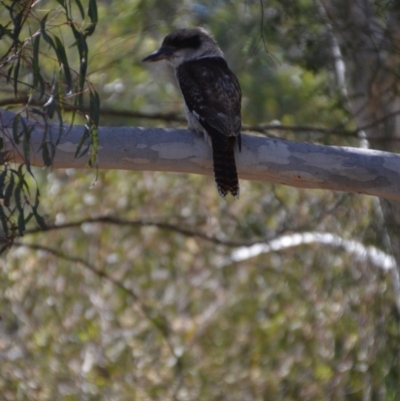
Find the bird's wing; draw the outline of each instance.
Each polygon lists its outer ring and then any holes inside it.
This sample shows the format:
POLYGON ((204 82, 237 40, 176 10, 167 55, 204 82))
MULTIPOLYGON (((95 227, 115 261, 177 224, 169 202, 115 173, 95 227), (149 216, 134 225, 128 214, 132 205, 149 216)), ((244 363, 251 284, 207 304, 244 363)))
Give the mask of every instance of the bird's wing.
POLYGON ((240 147, 241 113, 241 91, 237 78, 229 68, 225 60, 221 57, 207 57, 183 63, 177 70, 177 78, 187 106, 189 110, 197 117, 200 123, 216 143, 220 144, 222 148, 226 148, 230 142, 228 137, 238 137, 240 147))

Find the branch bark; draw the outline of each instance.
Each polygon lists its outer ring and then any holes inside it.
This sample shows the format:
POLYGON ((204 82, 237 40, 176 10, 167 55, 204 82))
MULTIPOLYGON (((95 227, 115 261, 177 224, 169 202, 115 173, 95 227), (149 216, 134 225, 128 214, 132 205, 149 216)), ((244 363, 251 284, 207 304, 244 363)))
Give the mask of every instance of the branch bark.
MULTIPOLYGON (((313 144, 258 137, 244 134, 242 142, 242 152, 236 154, 238 171, 241 179, 271 182, 302 188, 315 188, 367 194, 400 201, 400 156, 387 152, 345 147, 322 146, 313 144)), ((99 127, 99 137, 98 168, 103 169, 115 169, 145 171, 165 171, 190 173, 213 176, 211 152, 203 138, 188 130, 176 129, 118 127, 99 127)), ((83 125, 63 128, 53 163, 53 168, 86 168, 87 157, 74 158, 76 148, 84 129, 83 125)), ((12 129, 15 114, 0 110, 0 122, 8 161, 24 163, 22 144, 17 145, 13 140, 12 129)), ((31 166, 44 166, 40 149, 44 134, 44 124, 25 119, 25 124, 31 128, 29 157, 31 166)), ((59 134, 59 125, 48 125, 47 138, 57 138, 59 134)))

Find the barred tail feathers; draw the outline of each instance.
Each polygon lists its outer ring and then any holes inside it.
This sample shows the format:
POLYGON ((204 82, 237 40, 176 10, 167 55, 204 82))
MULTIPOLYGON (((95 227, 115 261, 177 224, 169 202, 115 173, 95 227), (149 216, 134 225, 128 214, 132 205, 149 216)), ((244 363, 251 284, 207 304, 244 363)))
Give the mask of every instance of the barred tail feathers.
POLYGON ((227 149, 223 149, 214 141, 212 141, 213 161, 215 178, 217 189, 220 195, 225 198, 228 193, 231 193, 236 199, 239 198, 239 184, 234 155, 234 148, 235 138, 232 137, 227 149))

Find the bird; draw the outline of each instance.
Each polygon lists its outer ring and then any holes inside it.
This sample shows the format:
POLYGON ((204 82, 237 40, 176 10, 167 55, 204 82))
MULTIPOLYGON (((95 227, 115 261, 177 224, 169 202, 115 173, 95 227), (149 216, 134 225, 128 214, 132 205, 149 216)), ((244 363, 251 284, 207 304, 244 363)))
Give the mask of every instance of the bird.
POLYGON ((219 46, 212 35, 201 27, 177 29, 166 36, 158 50, 143 59, 143 62, 156 62, 164 59, 172 66, 185 103, 185 111, 189 130, 202 134, 212 150, 214 175, 217 189, 223 199, 230 193, 234 198, 239 198, 240 189, 235 160, 234 150, 237 143, 239 152, 241 151, 241 89, 237 77, 230 69, 219 46))

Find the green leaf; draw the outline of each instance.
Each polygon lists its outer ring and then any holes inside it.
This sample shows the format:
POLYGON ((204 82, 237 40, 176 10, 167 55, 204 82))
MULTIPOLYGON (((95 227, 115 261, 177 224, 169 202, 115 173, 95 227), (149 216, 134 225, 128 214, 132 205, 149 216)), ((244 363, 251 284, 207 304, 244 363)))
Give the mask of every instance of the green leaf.
POLYGON ((77 30, 74 24, 70 24, 75 40, 74 44, 71 46, 77 46, 80 60, 79 75, 77 94, 75 105, 82 109, 83 106, 83 91, 85 83, 87 68, 88 53, 89 49, 85 38, 86 33, 84 34, 77 30))
POLYGON ((96 91, 90 91, 90 117, 92 121, 92 125, 90 135, 91 133, 91 143, 92 147, 91 151, 91 156, 89 161, 89 165, 92 166, 94 165, 97 159, 98 148, 99 144, 98 135, 98 129, 100 114, 100 99, 96 91))
POLYGON ((10 13, 13 23, 13 29, 12 36, 13 34, 14 44, 15 48, 17 48, 18 44, 22 43, 21 42, 19 39, 19 35, 21 31, 22 27, 23 12, 24 10, 23 9, 16 15, 15 16, 10 13))
POLYGON ((51 118, 53 117, 55 108, 56 107, 54 95, 51 95, 48 100, 43 106, 43 107, 45 110, 46 115, 51 118))
POLYGON ((30 109, 32 113, 33 114, 37 115, 43 118, 43 117, 47 114, 43 112, 43 111, 33 107, 30 109))
POLYGON ((33 56, 32 60, 33 80, 33 86, 35 89, 39 83, 40 85, 40 95, 39 100, 42 98, 45 92, 45 84, 43 78, 40 73, 39 58, 39 47, 41 35, 38 35, 34 38, 33 43, 33 56))
POLYGON ((56 52, 56 47, 52 38, 47 34, 46 29, 46 23, 49 13, 47 13, 40 22, 41 28, 41 33, 43 37, 43 38, 56 52))
POLYGON ((23 234, 25 230, 26 226, 25 228, 24 210, 22 208, 20 211, 19 209, 18 222, 18 232, 20 236, 23 236, 23 234))
POLYGON ((90 24, 85 28, 84 32, 86 37, 89 36, 91 36, 95 30, 96 26, 97 25, 92 23, 90 24))
POLYGON ((39 203, 40 192, 38 188, 36 189, 35 202, 33 208, 36 209, 38 207, 39 203))
POLYGON ((15 65, 11 65, 7 72, 7 83, 10 83, 10 78, 13 72, 14 66, 15 65))
POLYGON ((43 99, 42 98, 45 94, 45 83, 43 78, 41 74, 39 72, 38 80, 39 78, 40 92, 39 100, 43 99))
POLYGON ((91 91, 90 94, 90 116, 92 120, 93 123, 97 126, 99 125, 100 111, 100 99, 98 93, 95 91, 91 91))
POLYGON ((76 29, 75 24, 71 23, 70 26, 72 30, 74 37, 76 41, 70 46, 72 47, 78 44, 78 43, 81 39, 83 35, 82 34, 79 30, 76 29))
POLYGON ((93 127, 91 134, 92 153, 90 158, 89 163, 90 166, 94 166, 97 159, 98 148, 99 144, 98 137, 98 129, 97 127, 93 127))
POLYGON ((37 209, 39 205, 39 198, 40 194, 39 189, 37 189, 35 199, 35 203, 32 209, 33 216, 35 217, 36 221, 40 228, 45 229, 47 228, 47 226, 43 217, 38 214, 37 209))
POLYGON ((37 223, 41 229, 47 229, 47 224, 45 222, 44 218, 38 214, 36 209, 33 209, 33 214, 35 218, 37 223))
POLYGON ((88 16, 90 17, 91 21, 91 22, 85 30, 85 37, 90 36, 94 33, 98 20, 97 5, 96 0, 89 0, 88 16))
POLYGON ((97 3, 96 0, 89 0, 88 15, 90 18, 92 23, 96 24, 98 21, 97 3))
POLYGON ((7 222, 7 218, 4 211, 3 207, 0 204, 0 220, 2 224, 3 229, 5 236, 8 236, 9 231, 8 228, 7 222))
POLYGON ((14 188, 15 183, 14 178, 14 174, 12 174, 11 173, 10 180, 5 191, 4 198, 4 205, 7 207, 11 206, 10 205, 10 199, 12 195, 14 188))
POLYGON ((28 224, 28 223, 32 218, 34 216, 33 211, 32 213, 31 211, 25 219, 25 225, 28 224))
POLYGON ((29 195, 29 187, 24 177, 23 171, 22 171, 24 167, 24 164, 20 164, 18 168, 19 185, 21 185, 22 190, 25 186, 25 188, 29 195))
POLYGON ((14 197, 16 206, 19 211, 23 210, 21 198, 22 190, 22 184, 21 180, 20 180, 17 185, 14 192, 14 197))
POLYGON ((83 91, 85 84, 86 75, 87 69, 87 61, 86 63, 87 57, 87 53, 86 55, 81 57, 79 81, 79 92, 78 103, 81 108, 83 105, 83 91))
POLYGON ((33 63, 32 65, 35 72, 35 70, 39 71, 39 62, 38 64, 39 56, 39 48, 41 35, 38 35, 34 38, 33 43, 33 57, 32 61, 33 63))
POLYGON ((75 158, 83 156, 88 151, 88 147, 81 153, 83 154, 79 154, 81 149, 85 142, 90 136, 88 127, 85 127, 84 133, 83 134, 77 147, 77 149, 75 153, 75 158))
POLYGON ((85 17, 85 15, 83 7, 80 0, 75 0, 75 2, 77 5, 79 9, 81 16, 82 19, 86 18, 85 17))
POLYGON ((41 145, 42 155, 42 159, 46 167, 50 167, 52 164, 52 159, 48 146, 49 144, 46 142, 41 145))
POLYGON ((24 159, 28 172, 33 176, 30 166, 30 149, 29 144, 30 146, 30 140, 31 132, 33 128, 32 126, 30 127, 26 126, 26 125, 22 119, 23 127, 24 127, 23 132, 23 149, 24 159))
POLYGON ((64 46, 61 41, 57 36, 55 36, 56 48, 56 52, 58 59, 60 63, 63 67, 67 88, 67 92, 70 92, 72 87, 72 78, 67 57, 64 46))
POLYGON ((20 57, 18 57, 17 62, 15 67, 13 76, 14 92, 15 97, 17 97, 18 93, 18 80, 20 65, 20 57))
POLYGON ((13 139, 16 145, 17 144, 18 146, 19 142, 19 139, 20 135, 18 131, 19 125, 20 116, 21 115, 17 114, 14 119, 13 122, 13 139))
POLYGON ((2 199, 4 198, 4 194, 3 193, 5 185, 5 181, 7 174, 8 170, 7 166, 4 166, 3 170, 0 174, 0 199, 2 199))
POLYGON ((4 26, 0 24, 0 39, 5 35, 10 38, 13 39, 13 34, 11 30, 7 29, 7 27, 4 27, 4 26))

